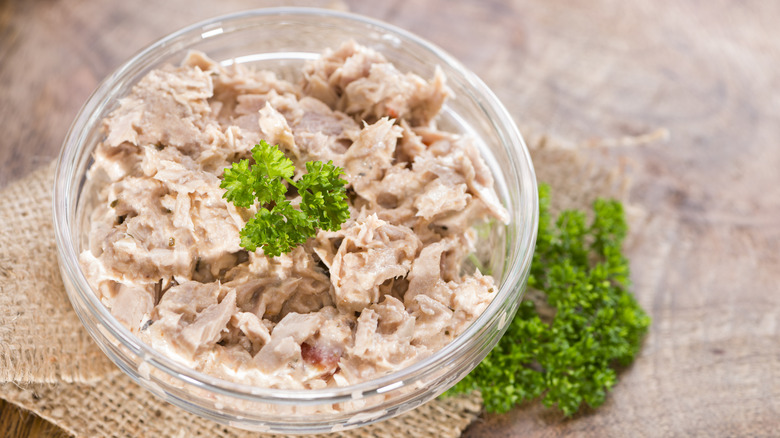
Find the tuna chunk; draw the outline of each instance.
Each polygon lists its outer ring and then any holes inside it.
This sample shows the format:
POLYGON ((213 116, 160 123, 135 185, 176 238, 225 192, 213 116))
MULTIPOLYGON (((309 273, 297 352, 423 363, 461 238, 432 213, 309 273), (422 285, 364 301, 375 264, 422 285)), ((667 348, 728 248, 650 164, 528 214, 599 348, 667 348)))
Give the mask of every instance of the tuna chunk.
POLYGON ((319 100, 309 97, 303 97, 298 101, 300 116, 295 119, 292 126, 296 141, 307 156, 307 160, 333 161, 337 165, 343 168, 344 153, 352 143, 351 138, 357 135, 361 127, 350 117, 340 112, 336 112, 319 100))
POLYGON ((503 223, 507 222, 509 217, 507 211, 499 201, 493 188, 494 182, 490 174, 485 175, 484 172, 489 169, 472 143, 461 139, 453 139, 444 137, 435 141, 426 152, 416 157, 413 164, 414 171, 436 175, 442 184, 449 186, 457 186, 461 184, 466 184, 467 188, 466 192, 474 199, 480 199, 482 207, 486 207, 486 215, 494 217, 503 223))
POLYGON ((236 311, 236 296, 234 291, 227 292, 220 302, 219 297, 221 289, 217 283, 202 283, 189 281, 172 287, 165 293, 157 306, 152 313, 150 327, 146 332, 148 337, 152 338, 161 337, 169 340, 186 357, 192 359, 200 352, 206 351, 220 339, 220 334, 226 327, 229 320, 236 311))
POLYGON ((220 338, 220 332, 225 329, 229 320, 236 312, 236 295, 234 291, 230 291, 222 300, 219 304, 213 304, 197 315, 196 319, 190 324, 183 328, 177 338, 179 344, 188 350, 193 353, 199 349, 204 348, 216 343, 220 338))
POLYGON ((323 315, 319 313, 300 314, 294 313, 288 313, 276 326, 271 334, 271 339, 254 358, 258 365, 264 372, 272 372, 284 366, 290 362, 300 362, 302 358, 300 345, 310 337, 315 334, 324 321, 323 315))
POLYGON ((320 100, 334 109, 346 87, 353 81, 368 76, 372 65, 387 62, 384 56, 375 51, 358 45, 353 41, 348 41, 340 46, 337 50, 326 50, 320 58, 307 64, 303 70, 303 89, 306 94, 320 100))
POLYGON ((409 73, 403 74, 391 64, 372 64, 368 76, 351 82, 346 88, 339 106, 345 113, 353 115, 363 120, 372 121, 384 117, 403 118, 413 125, 425 125, 438 114, 449 92, 445 84, 445 80, 441 70, 437 68, 433 77, 429 82, 416 75, 409 73))
POLYGON ((409 362, 411 357, 418 357, 426 348, 419 349, 411 345, 415 330, 415 319, 406 312, 403 303, 388 295, 382 302, 365 309, 358 318, 354 344, 348 351, 348 356, 342 359, 340 363, 342 374, 350 380, 363 380, 367 377, 403 367, 409 362))
POLYGON ((258 123, 260 128, 263 133, 263 139, 272 145, 277 145, 290 156, 300 159, 300 153, 294 139, 292 131, 283 115, 271 106, 269 102, 266 102, 264 107, 258 111, 259 116, 258 123))
POLYGON ((314 373, 319 373, 324 379, 339 371, 339 364, 345 352, 346 347, 351 343, 355 324, 355 316, 348 314, 341 313, 331 306, 323 308, 320 312, 324 317, 324 322, 315 335, 301 345, 302 358, 314 373))
POLYGON ((199 125, 211 109, 207 101, 213 94, 213 87, 211 76, 198 68, 176 67, 169 66, 151 72, 140 81, 132 90, 130 95, 120 100, 120 107, 111 114, 104 122, 107 134, 105 145, 115 147, 125 142, 139 146, 144 145, 170 145, 194 154, 202 143, 208 143, 199 125))
POLYGON ((116 296, 109 305, 114 316, 121 322, 135 332, 141 327, 141 321, 145 319, 151 312, 154 306, 154 294, 151 285, 145 288, 139 287, 133 287, 120 284, 118 288, 118 292, 116 296))
POLYGON ((391 167, 397 140, 401 135, 401 128, 394 125, 388 118, 383 118, 374 124, 366 127, 362 130, 354 143, 347 151, 344 158, 344 170, 349 181, 357 194, 367 199, 372 200, 371 185, 381 179, 387 169, 391 167))
POLYGON ((469 142, 464 148, 471 167, 465 170, 467 184, 472 193, 481 198, 483 202, 487 205, 491 212, 501 223, 509 223, 509 215, 505 208, 502 206, 494 189, 494 183, 492 174, 481 156, 474 145, 469 142))
POLYGON ((344 44, 335 52, 327 52, 319 59, 307 65, 304 69, 303 88, 306 93, 321 100, 333 108, 371 123, 384 117, 407 119, 413 125, 422 125, 427 123, 438 114, 450 91, 446 86, 444 76, 437 66, 433 79, 426 81, 417 75, 410 73, 403 73, 385 59, 381 54, 350 41, 344 44))
POLYGON ((450 342, 455 336, 465 330, 472 321, 483 312, 492 299, 494 288, 492 277, 482 276, 478 271, 473 275, 464 276, 458 280, 446 281, 441 278, 441 264, 447 251, 458 251, 469 244, 459 243, 457 239, 453 238, 425 247, 416 261, 409 276, 409 288, 404 297, 404 303, 406 307, 416 319, 417 328, 414 336, 413 345, 425 345, 438 349, 450 342))
POLYGON ((414 262, 408 277, 409 283, 409 287, 404 298, 405 303, 408 307, 412 302, 412 299, 419 294, 430 293, 441 279, 441 273, 442 257, 444 253, 453 249, 461 242, 456 238, 448 238, 424 247, 414 262))
POLYGON ((416 198, 414 204, 417 210, 416 215, 422 217, 427 220, 431 220, 436 216, 443 213, 463 210, 472 196, 466 192, 467 187, 466 184, 458 184, 454 186, 449 186, 442 183, 440 179, 436 179, 427 185, 423 194, 416 198))
POLYGON ((267 326, 262 323, 262 320, 252 313, 244 312, 236 312, 231 318, 230 323, 241 331, 251 343, 251 349, 256 353, 264 345, 268 343, 271 337, 267 326))
POLYGON ((379 286, 389 279, 406 276, 421 244, 414 232, 407 228, 389 224, 372 215, 357 223, 345 231, 343 240, 333 260, 330 272, 333 289, 334 301, 339 310, 346 312, 359 312, 364 308, 380 300, 379 286))
POLYGON ((169 289, 161 299, 156 308, 152 318, 155 321, 170 317, 178 322, 179 320, 188 324, 194 321, 198 314, 210 307, 218 304, 218 297, 220 288, 218 284, 214 283, 203 283, 192 281, 186 281, 169 289))

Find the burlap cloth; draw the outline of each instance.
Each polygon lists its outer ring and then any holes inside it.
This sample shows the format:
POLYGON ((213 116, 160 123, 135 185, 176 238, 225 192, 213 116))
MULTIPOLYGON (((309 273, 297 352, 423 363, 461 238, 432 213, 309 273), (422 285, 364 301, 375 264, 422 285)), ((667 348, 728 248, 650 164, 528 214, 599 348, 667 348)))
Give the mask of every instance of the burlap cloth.
MULTIPOLYGON (((106 436, 206 436, 210 437, 273 436, 251 433, 220 425, 185 412, 162 401, 137 385, 114 366, 101 352, 82 326, 68 300, 59 274, 51 215, 52 186, 54 162, 0 191, 0 397, 48 420, 76 436, 102 437, 106 436)), ((625 172, 629 162, 613 147, 649 143, 666 136, 665 131, 660 130, 646 136, 584 145, 550 139, 543 135, 526 134, 539 179, 552 185, 556 208, 582 207, 588 205, 598 196, 625 198, 629 182, 625 172)), ((483 405, 477 393, 444 399, 437 399, 399 417, 363 428, 326 435, 330 437, 399 437, 403 436, 456 437, 478 416, 483 405)))

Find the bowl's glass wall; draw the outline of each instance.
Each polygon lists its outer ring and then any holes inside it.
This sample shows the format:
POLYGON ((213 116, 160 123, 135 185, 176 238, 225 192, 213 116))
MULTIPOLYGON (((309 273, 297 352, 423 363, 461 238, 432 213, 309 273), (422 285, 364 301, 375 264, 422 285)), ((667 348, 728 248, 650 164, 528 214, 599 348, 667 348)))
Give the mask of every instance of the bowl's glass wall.
POLYGON ((66 138, 55 178, 54 211, 61 270, 69 297, 82 322, 106 354, 131 377, 157 395, 192 412, 223 423, 256 430, 286 432, 318 432, 354 427, 396 415, 435 397, 469 372, 492 348, 515 311, 527 279, 535 237, 537 214, 536 182, 527 150, 509 115, 483 83, 440 50, 401 30, 356 16, 325 11, 296 9, 255 11, 216 19, 177 32, 138 54, 103 82, 80 112, 66 138), (506 227, 493 227, 493 235, 483 244, 490 249, 489 267, 501 286, 493 304, 467 331, 442 351, 407 369, 352 387, 311 391, 276 390, 238 385, 189 370, 147 348, 116 321, 99 302, 79 269, 76 256, 86 247, 86 217, 95 192, 85 178, 93 149, 102 138, 101 121, 146 73, 167 63, 179 64, 189 50, 199 50, 225 65, 235 62, 274 71, 285 79, 296 80, 303 62, 349 39, 378 50, 401 69, 431 78, 437 66, 442 69, 455 96, 446 103, 439 125, 474 137, 495 177, 499 197, 508 208, 512 222, 506 227))

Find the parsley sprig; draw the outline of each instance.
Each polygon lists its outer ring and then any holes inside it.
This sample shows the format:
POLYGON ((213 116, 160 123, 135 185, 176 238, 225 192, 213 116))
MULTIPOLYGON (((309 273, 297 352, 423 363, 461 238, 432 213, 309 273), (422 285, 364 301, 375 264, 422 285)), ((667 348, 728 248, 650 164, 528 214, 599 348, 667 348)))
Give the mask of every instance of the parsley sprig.
POLYGON ((347 181, 339 177, 345 173, 331 162, 311 161, 306 163, 307 172, 297 181, 292 180, 295 170, 294 163, 276 146, 272 146, 263 140, 251 150, 254 162, 251 166, 247 158, 232 164, 230 168, 225 169, 220 187, 226 189, 223 197, 238 207, 249 208, 257 201, 259 207, 256 214, 240 232, 241 247, 253 252, 260 246, 267 256, 278 256, 289 251, 315 235, 318 229, 336 231, 350 217, 345 187, 347 181), (284 181, 296 189, 301 198, 298 210, 287 199, 287 188, 284 181))
POLYGON ((450 394, 481 390, 487 412, 505 412, 516 404, 539 397, 546 407, 557 406, 567 416, 574 414, 584 403, 595 408, 605 401, 606 394, 617 382, 616 367, 628 365, 639 351, 641 342, 649 327, 650 319, 629 292, 629 266, 620 246, 628 231, 621 203, 616 201, 598 200, 593 204, 594 218, 588 226, 584 212, 572 210, 562 212, 554 223, 549 212, 549 186, 541 186, 540 191, 540 217, 537 241, 528 285, 545 296, 547 305, 554 310, 554 316, 547 319, 531 300, 523 301, 507 332, 482 363, 450 390, 450 394))

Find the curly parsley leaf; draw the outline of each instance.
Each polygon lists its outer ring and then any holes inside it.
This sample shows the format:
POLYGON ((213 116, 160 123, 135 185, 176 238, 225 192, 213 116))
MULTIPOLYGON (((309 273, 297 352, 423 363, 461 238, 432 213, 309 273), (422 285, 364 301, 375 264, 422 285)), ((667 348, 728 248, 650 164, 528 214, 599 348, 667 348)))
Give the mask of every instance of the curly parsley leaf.
POLYGON ((253 169, 261 175, 265 176, 272 179, 284 178, 289 180, 293 177, 295 168, 293 162, 285 156, 283 152, 278 147, 268 144, 264 139, 252 149, 252 156, 255 161, 253 169))
POLYGON ((255 197, 254 193, 256 181, 255 175, 249 168, 249 161, 245 159, 233 164, 231 168, 225 169, 220 187, 227 190, 223 197, 237 206, 245 208, 249 207, 254 203, 255 197))
POLYGON ((506 333, 482 363, 450 390, 450 394, 480 390, 487 410, 491 412, 504 412, 521 402, 539 398, 546 407, 556 406, 567 416, 574 414, 584 404, 596 408, 604 402, 607 393, 617 382, 616 367, 628 365, 638 353, 651 320, 639 305, 629 290, 629 266, 620 249, 627 230, 621 203, 600 199, 593 204, 594 218, 588 226, 584 211, 563 211, 553 223, 549 210, 549 186, 540 186, 540 218, 536 246, 528 285, 545 296, 547 306, 554 310, 554 316, 546 319, 532 301, 523 301, 506 333))
POLYGON ((294 164, 276 147, 262 141, 252 149, 252 156, 255 162, 250 168, 249 160, 241 160, 225 170, 221 187, 225 189, 224 198, 240 207, 249 208, 257 201, 259 205, 257 213, 240 232, 241 246, 250 251, 262 247, 265 254, 273 257, 288 252, 316 234, 318 228, 336 231, 350 217, 345 187, 347 182, 340 178, 344 171, 330 162, 311 161, 306 163, 307 172, 296 182, 292 180, 295 171, 294 164), (301 197, 300 210, 293 207, 290 201, 286 199, 287 190, 284 180, 296 189, 301 197))
POLYGON ((317 221, 318 227, 325 230, 336 231, 340 228, 341 224, 349 218, 349 213, 345 186, 347 181, 339 177, 345 173, 331 162, 325 163, 315 161, 306 163, 307 173, 295 184, 301 197, 301 210, 317 221))
POLYGON ((260 245, 267 256, 274 257, 290 251, 295 247, 303 243, 317 232, 314 223, 306 214, 292 207, 289 201, 282 201, 274 206, 271 210, 261 207, 258 212, 246 225, 240 232, 241 240, 241 246, 250 251, 255 251, 260 245))

